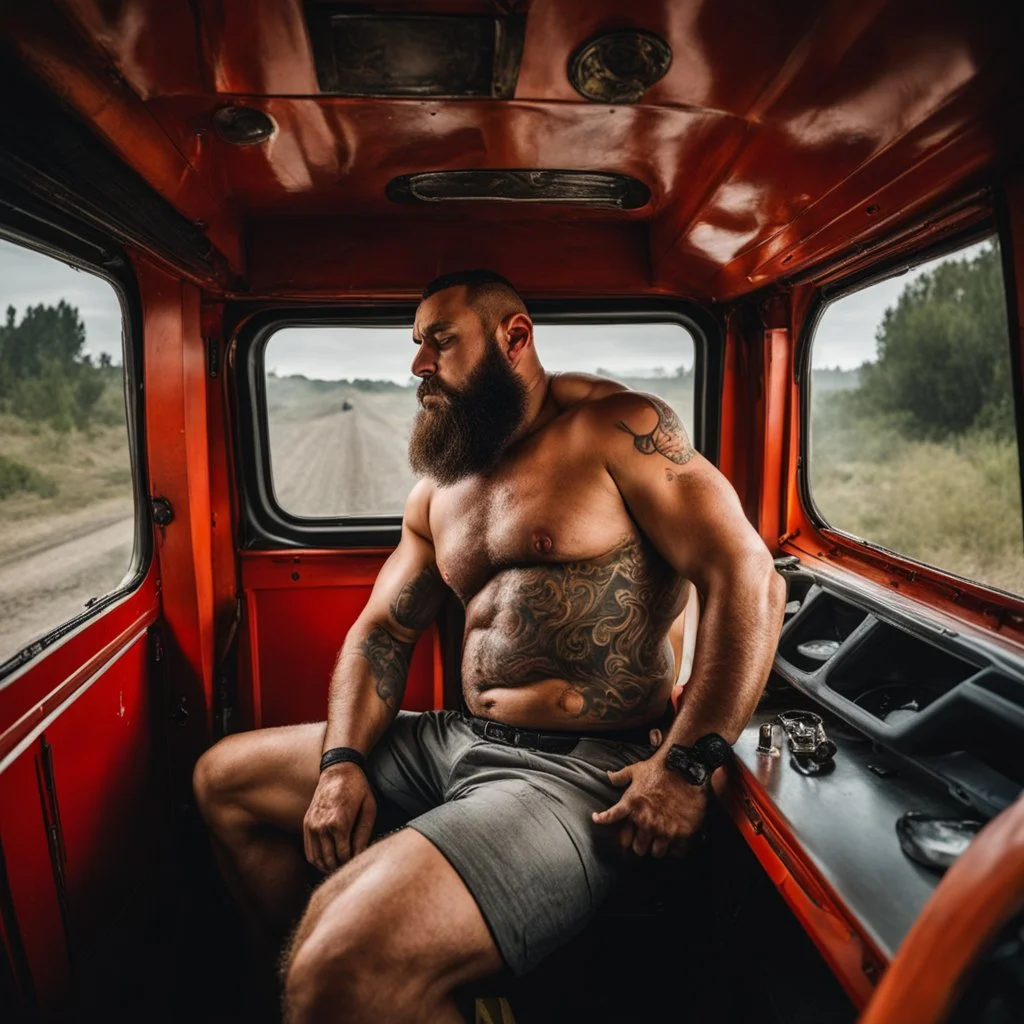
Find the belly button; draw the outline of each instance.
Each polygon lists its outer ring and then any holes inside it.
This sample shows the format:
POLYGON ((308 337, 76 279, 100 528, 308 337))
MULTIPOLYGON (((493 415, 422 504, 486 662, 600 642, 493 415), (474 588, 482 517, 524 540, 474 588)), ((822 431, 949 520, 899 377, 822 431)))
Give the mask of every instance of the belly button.
POLYGON ((585 702, 583 696, 578 692, 571 690, 565 690, 557 702, 563 710, 572 715, 580 715, 584 709, 585 702))
POLYGON ((552 539, 546 533, 536 532, 533 537, 533 549, 539 553, 548 553, 552 550, 553 544, 552 539))

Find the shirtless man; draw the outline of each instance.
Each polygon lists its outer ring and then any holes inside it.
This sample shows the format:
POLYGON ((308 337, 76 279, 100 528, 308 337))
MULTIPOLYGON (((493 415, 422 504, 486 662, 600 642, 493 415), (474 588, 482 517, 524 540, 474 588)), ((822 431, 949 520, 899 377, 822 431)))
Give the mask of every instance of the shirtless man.
POLYGON ((477 271, 440 278, 427 287, 415 318, 413 373, 422 378, 409 458, 422 478, 406 502, 400 543, 380 572, 369 601, 346 637, 331 680, 327 722, 238 733, 218 742, 196 765, 195 787, 226 881, 254 921, 284 934, 308 898, 308 863, 329 875, 310 898, 284 958, 285 1014, 288 1021, 459 1021, 452 990, 506 966, 520 974, 583 926, 606 892, 626 847, 638 855, 682 854, 706 812, 706 781, 750 717, 768 674, 783 616, 784 584, 726 479, 693 449, 674 412, 659 398, 577 379, 557 401, 533 345, 533 325, 520 296, 498 275, 477 271), (466 607, 462 670, 464 709, 414 714, 399 711, 414 642, 434 619, 449 587, 466 607), (668 630, 681 611, 690 580, 702 599, 692 674, 675 720, 668 700, 677 672, 668 630), (370 846, 379 804, 412 820, 370 846))

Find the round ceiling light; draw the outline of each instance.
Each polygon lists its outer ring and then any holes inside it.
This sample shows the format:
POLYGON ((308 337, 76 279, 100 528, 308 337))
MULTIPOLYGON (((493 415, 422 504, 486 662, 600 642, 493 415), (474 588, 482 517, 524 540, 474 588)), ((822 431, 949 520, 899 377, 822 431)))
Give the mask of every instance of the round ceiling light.
POLYGON ((244 146, 260 144, 270 138, 276 130, 276 125, 272 118, 262 111, 254 108, 241 106, 219 108, 213 115, 213 126, 218 136, 224 141, 234 145, 244 146))
POLYGON ((570 59, 569 77, 574 88, 587 99, 603 103, 626 104, 639 102, 646 91, 666 73, 671 63, 672 56, 670 46, 659 37, 649 32, 633 30, 610 32, 585 43, 570 59))

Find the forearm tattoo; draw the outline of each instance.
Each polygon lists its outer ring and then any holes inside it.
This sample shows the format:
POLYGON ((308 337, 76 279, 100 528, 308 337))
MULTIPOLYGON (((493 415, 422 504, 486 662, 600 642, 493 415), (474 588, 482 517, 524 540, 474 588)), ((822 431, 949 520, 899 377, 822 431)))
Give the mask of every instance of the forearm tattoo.
POLYGON ((413 643, 399 641, 381 627, 377 626, 372 629, 360 647, 360 652, 369 663, 376 685, 376 693, 388 707, 394 709, 398 708, 407 679, 412 652, 414 647, 413 643))
POLYGON ((481 639, 480 648, 470 651, 464 671, 481 691, 495 687, 521 686, 552 677, 567 681, 559 702, 564 710, 581 719, 612 723, 643 714, 651 697, 671 674, 674 658, 666 631, 677 613, 683 580, 647 546, 632 538, 601 559, 508 570, 501 600, 502 610, 481 639))
POLYGON ((446 589, 435 562, 427 566, 413 579, 404 585, 390 607, 391 614, 398 624, 411 630, 425 630, 435 619, 440 609, 446 589))
POLYGON ((661 399, 650 395, 642 396, 654 408, 659 420, 656 425, 649 433, 638 434, 621 420, 617 423, 618 428, 632 436, 635 449, 644 454, 659 453, 678 465, 684 465, 694 457, 695 453, 686 432, 674 410, 661 399))

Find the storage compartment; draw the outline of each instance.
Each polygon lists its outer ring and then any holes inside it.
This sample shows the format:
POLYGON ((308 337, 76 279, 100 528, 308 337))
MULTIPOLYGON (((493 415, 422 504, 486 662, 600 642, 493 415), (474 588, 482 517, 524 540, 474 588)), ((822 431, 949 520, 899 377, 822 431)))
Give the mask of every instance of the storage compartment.
POLYGON ((796 621, 784 636, 780 649, 781 656, 792 665, 807 673, 815 672, 825 666, 841 645, 867 617, 867 612, 854 606, 847 604, 830 594, 816 594, 805 606, 807 612, 796 621))
POLYGON ((801 573, 788 573, 784 575, 787 583, 787 599, 784 617, 784 627, 797 614, 807 600, 821 590, 815 583, 812 575, 801 573))
POLYGON ((959 683, 978 672, 978 667, 948 652, 886 624, 879 623, 862 645, 829 676, 827 685, 873 716, 893 726, 905 723, 959 683))

